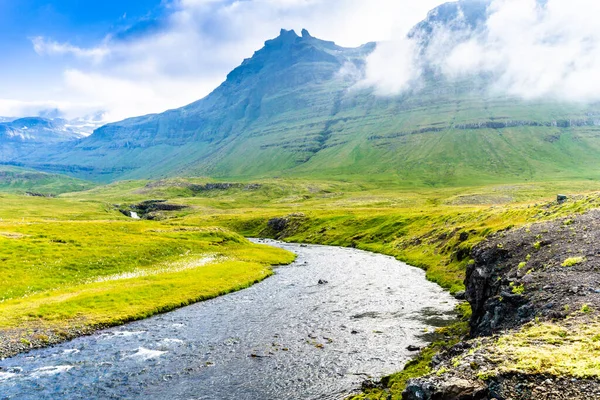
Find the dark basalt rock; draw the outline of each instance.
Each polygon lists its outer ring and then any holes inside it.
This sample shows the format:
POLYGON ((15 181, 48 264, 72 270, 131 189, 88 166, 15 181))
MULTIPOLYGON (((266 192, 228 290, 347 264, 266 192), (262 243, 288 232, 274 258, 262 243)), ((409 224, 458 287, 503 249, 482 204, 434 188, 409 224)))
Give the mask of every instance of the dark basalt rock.
POLYGON ((466 298, 472 306, 471 335, 475 337, 489 335, 508 329, 516 328, 538 316, 543 319, 559 319, 565 316, 564 309, 577 310, 585 304, 600 304, 600 296, 594 291, 600 279, 600 259, 595 245, 600 239, 600 210, 593 210, 583 215, 534 225, 530 227, 494 234, 474 248, 472 252, 474 263, 468 266, 466 273, 466 298), (580 262, 568 267, 562 265, 569 258, 579 258, 580 262))
POLYGON ((282 232, 286 227, 289 221, 287 218, 272 218, 274 219, 270 219, 267 223, 268 227, 272 229, 277 232, 282 232))
POLYGON ((269 237, 278 239, 282 239, 293 234, 299 228, 306 217, 303 213, 293 213, 283 217, 273 218, 267 221, 267 227, 259 234, 263 237, 269 237))
POLYGON ((458 300, 465 300, 466 298, 466 292, 464 291, 460 291, 456 293, 455 292, 454 298, 458 300))
POLYGON ((460 378, 453 377, 446 380, 440 379, 435 382, 417 379, 409 382, 408 386, 402 394, 402 400, 484 400, 488 399, 488 390, 481 382, 468 380, 460 378))
POLYGON ((53 198, 57 196, 53 194, 47 194, 35 192, 28 191, 24 193, 27 196, 34 197, 38 197, 53 198))
POLYGON ((141 214, 145 214, 156 211, 179 211, 188 208, 188 206, 184 205, 167 203, 166 200, 149 200, 131 206, 132 209, 141 214))
POLYGON ((569 198, 565 195, 563 195, 559 194, 558 196, 557 194, 557 201, 560 205, 561 204, 567 201, 568 199, 569 198))

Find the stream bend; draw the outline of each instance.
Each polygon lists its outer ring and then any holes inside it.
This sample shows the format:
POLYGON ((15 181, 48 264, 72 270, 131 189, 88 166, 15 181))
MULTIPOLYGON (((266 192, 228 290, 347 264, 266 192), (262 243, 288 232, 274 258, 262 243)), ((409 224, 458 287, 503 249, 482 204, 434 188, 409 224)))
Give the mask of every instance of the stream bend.
POLYGON ((322 246, 289 244, 260 240, 294 252, 299 256, 292 265, 277 268, 274 276, 248 289, 123 326, 106 330, 59 345, 0 361, 0 399, 7 399, 190 399, 343 399, 368 378, 376 379, 399 370, 415 354, 406 350, 409 345, 426 345, 427 333, 452 319, 456 301, 438 286, 426 280, 424 272, 387 256, 352 249, 322 246))

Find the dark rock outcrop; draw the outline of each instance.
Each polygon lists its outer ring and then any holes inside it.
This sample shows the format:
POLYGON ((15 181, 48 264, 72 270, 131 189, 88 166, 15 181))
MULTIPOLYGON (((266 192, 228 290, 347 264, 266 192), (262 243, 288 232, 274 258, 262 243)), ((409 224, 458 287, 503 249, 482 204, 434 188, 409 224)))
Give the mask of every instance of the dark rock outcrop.
POLYGON ((431 366, 436 373, 417 379, 410 380, 403 395, 404 400, 482 400, 503 399, 526 400, 532 399, 561 400, 600 399, 600 380, 582 379, 520 373, 507 374, 497 370, 493 354, 498 335, 513 332, 532 320, 549 321, 565 325, 574 318, 564 320, 570 310, 576 314, 576 324, 583 325, 595 318, 592 311, 600 308, 600 251, 596 250, 600 238, 600 210, 593 210, 584 214, 494 234, 472 250, 473 263, 468 266, 466 277, 466 297, 472 307, 473 314, 470 323, 472 338, 434 356, 431 366))
POLYGON ((290 236, 299 229, 299 228, 307 217, 302 213, 295 213, 282 217, 272 218, 267 223, 267 228, 261 232, 261 236, 274 238, 277 239, 281 239, 290 236))
POLYGON ((427 379, 419 379, 411 381, 402 395, 403 400, 451 400, 485 400, 489 398, 487 388, 482 383, 454 377, 449 379, 445 379, 441 378, 435 381, 427 379))
POLYGON ((188 208, 186 205, 167 203, 166 200, 148 200, 134 205, 133 204, 131 208, 135 211, 141 214, 147 214, 154 211, 179 211, 188 208))
POLYGON ((600 210, 593 210, 585 214, 555 221, 537 224, 508 232, 499 232, 473 249, 472 256, 474 263, 468 266, 466 276, 466 297, 472 307, 471 335, 475 337, 497 333, 507 329, 516 328, 532 320, 536 317, 547 320, 560 319, 566 316, 566 310, 577 310, 586 304, 600 304, 600 295, 594 291, 600 287, 600 253, 595 245, 600 241, 600 210))
POLYGON ((287 226, 289 219, 285 218, 271 218, 267 223, 268 227, 272 229, 272 230, 276 232, 280 232, 284 231, 287 226))

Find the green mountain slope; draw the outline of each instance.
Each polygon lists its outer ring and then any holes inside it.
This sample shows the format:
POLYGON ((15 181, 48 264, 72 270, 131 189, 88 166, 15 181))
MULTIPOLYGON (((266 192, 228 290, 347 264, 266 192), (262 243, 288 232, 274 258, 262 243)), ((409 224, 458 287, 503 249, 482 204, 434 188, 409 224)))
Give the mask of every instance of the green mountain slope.
MULTIPOLYGON (((379 97, 370 89, 356 87, 367 56, 375 49, 374 43, 350 50, 312 37, 305 30, 300 37, 295 32, 282 30, 281 34, 230 73, 225 82, 206 98, 185 107, 160 114, 134 118, 100 128, 91 136, 75 143, 60 144, 52 149, 35 152, 19 160, 23 165, 100 181, 185 175, 199 175, 220 178, 250 179, 279 176, 308 178, 399 181, 412 186, 443 186, 558 179, 595 179, 600 177, 600 105, 565 104, 549 101, 526 102, 516 98, 492 96, 487 90, 486 77, 479 76, 452 83, 430 73, 419 90, 392 97, 379 97)), ((454 2, 441 7, 412 31, 426 44, 427 34, 435 23, 448 23, 460 11, 454 2)), ((476 27, 485 11, 485 1, 469 0, 460 4, 468 8, 468 23, 476 27)))
POLYGON ((69 192, 81 191, 93 188, 95 185, 89 182, 63 175, 51 174, 20 168, 0 165, 0 192, 25 193, 27 192, 31 194, 43 196, 56 195, 69 192))

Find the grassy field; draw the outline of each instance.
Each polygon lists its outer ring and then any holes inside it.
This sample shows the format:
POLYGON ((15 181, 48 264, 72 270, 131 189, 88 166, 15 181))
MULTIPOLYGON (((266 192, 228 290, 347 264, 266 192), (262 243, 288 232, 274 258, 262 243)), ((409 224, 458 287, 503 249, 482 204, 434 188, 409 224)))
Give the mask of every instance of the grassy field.
POLYGON ((85 192, 65 194, 55 199, 25 199, 29 206, 23 207, 23 197, 6 196, 0 209, 0 218, 19 218, 27 220, 128 220, 116 210, 149 199, 165 199, 172 203, 186 205, 186 209, 161 215, 168 226, 204 227, 221 226, 246 236, 267 236, 302 242, 349 246, 391 255, 427 270, 428 278, 453 292, 462 290, 465 269, 470 249, 489 234, 507 228, 579 212, 600 205, 593 191, 600 190, 600 185, 590 181, 568 182, 544 182, 516 185, 499 185, 467 188, 407 189, 398 183, 340 182, 269 180, 257 184, 243 183, 220 189, 206 189, 206 178, 165 180, 157 182, 129 181, 96 188, 85 192), (275 232, 266 224, 271 217, 288 219, 288 227, 282 232, 275 232), (570 201, 562 205, 555 204, 557 193, 570 195, 570 201))
MULTIPOLYGON (((460 188, 408 189, 397 183, 287 180, 271 180, 212 187, 207 179, 196 178, 157 181, 127 181, 51 198, 30 197, 14 194, 0 194, 0 329, 3 340, 0 349, 5 354, 66 339, 102 326, 120 324, 243 288, 270 275, 272 265, 292 262, 294 256, 284 251, 251 244, 243 236, 275 237, 293 241, 355 247, 390 255, 426 270, 428 278, 453 292, 461 291, 471 248, 493 232, 581 212, 600 206, 600 185, 592 181, 552 182, 460 188), (187 207, 181 210, 160 213, 155 221, 133 221, 118 211, 148 199, 160 199, 187 207), (284 228, 275 228, 267 222, 275 217, 285 220, 284 228), (570 200, 563 204, 556 203, 557 193, 567 194, 570 200)), ((429 371, 428 361, 443 343, 437 343, 427 350, 404 371, 386 379, 392 393, 400 393, 406 380, 429 371)), ((454 342, 467 325, 462 321, 446 339, 454 342)), ((498 349, 514 355, 517 350, 505 346, 498 349)), ((365 398, 377 398, 389 392, 374 392, 365 398)))
POLYGON ((67 176, 63 175, 51 174, 16 167, 0 165, 0 191, 17 193, 34 192, 41 195, 57 195, 62 193, 86 190, 96 186, 96 184, 67 176))
MULTIPOLYGON (((251 190, 236 188, 195 193, 192 197, 180 183, 166 181, 159 187, 147 188, 145 183, 139 182, 140 188, 130 188, 124 198, 135 201, 135 196, 171 197, 172 201, 190 206, 189 211, 171 215, 167 223, 195 226, 223 226, 247 236, 277 237, 292 241, 354 247, 390 255, 426 270, 428 278, 453 292, 463 289, 464 273, 470 249, 489 234, 507 228, 583 211, 600 204, 591 190, 600 189, 587 182, 538 183, 526 185, 506 185, 470 188, 452 188, 412 191, 397 187, 368 183, 328 183, 297 181, 264 182, 261 187, 251 190), (283 232, 274 232, 266 222, 272 218, 285 218, 289 223, 283 232), (562 205, 555 204, 556 193, 589 193, 572 197, 570 201, 562 205)), ((87 193, 91 196, 102 196, 103 188, 87 193)))
POLYGON ((283 250, 252 244, 241 236, 222 228, 177 227, 149 221, 121 221, 118 213, 105 211, 95 203, 68 204, 63 200, 7 196, 2 216, 8 214, 5 209, 18 206, 28 211, 28 217, 12 219, 3 217, 0 226, 0 350, 3 355, 12 354, 30 346, 41 346, 96 329, 142 318, 244 288, 271 275, 273 266, 293 262, 294 255, 283 250), (87 218, 98 220, 72 220, 74 214, 78 219, 87 218), (114 220, 98 219, 103 215, 114 220))

